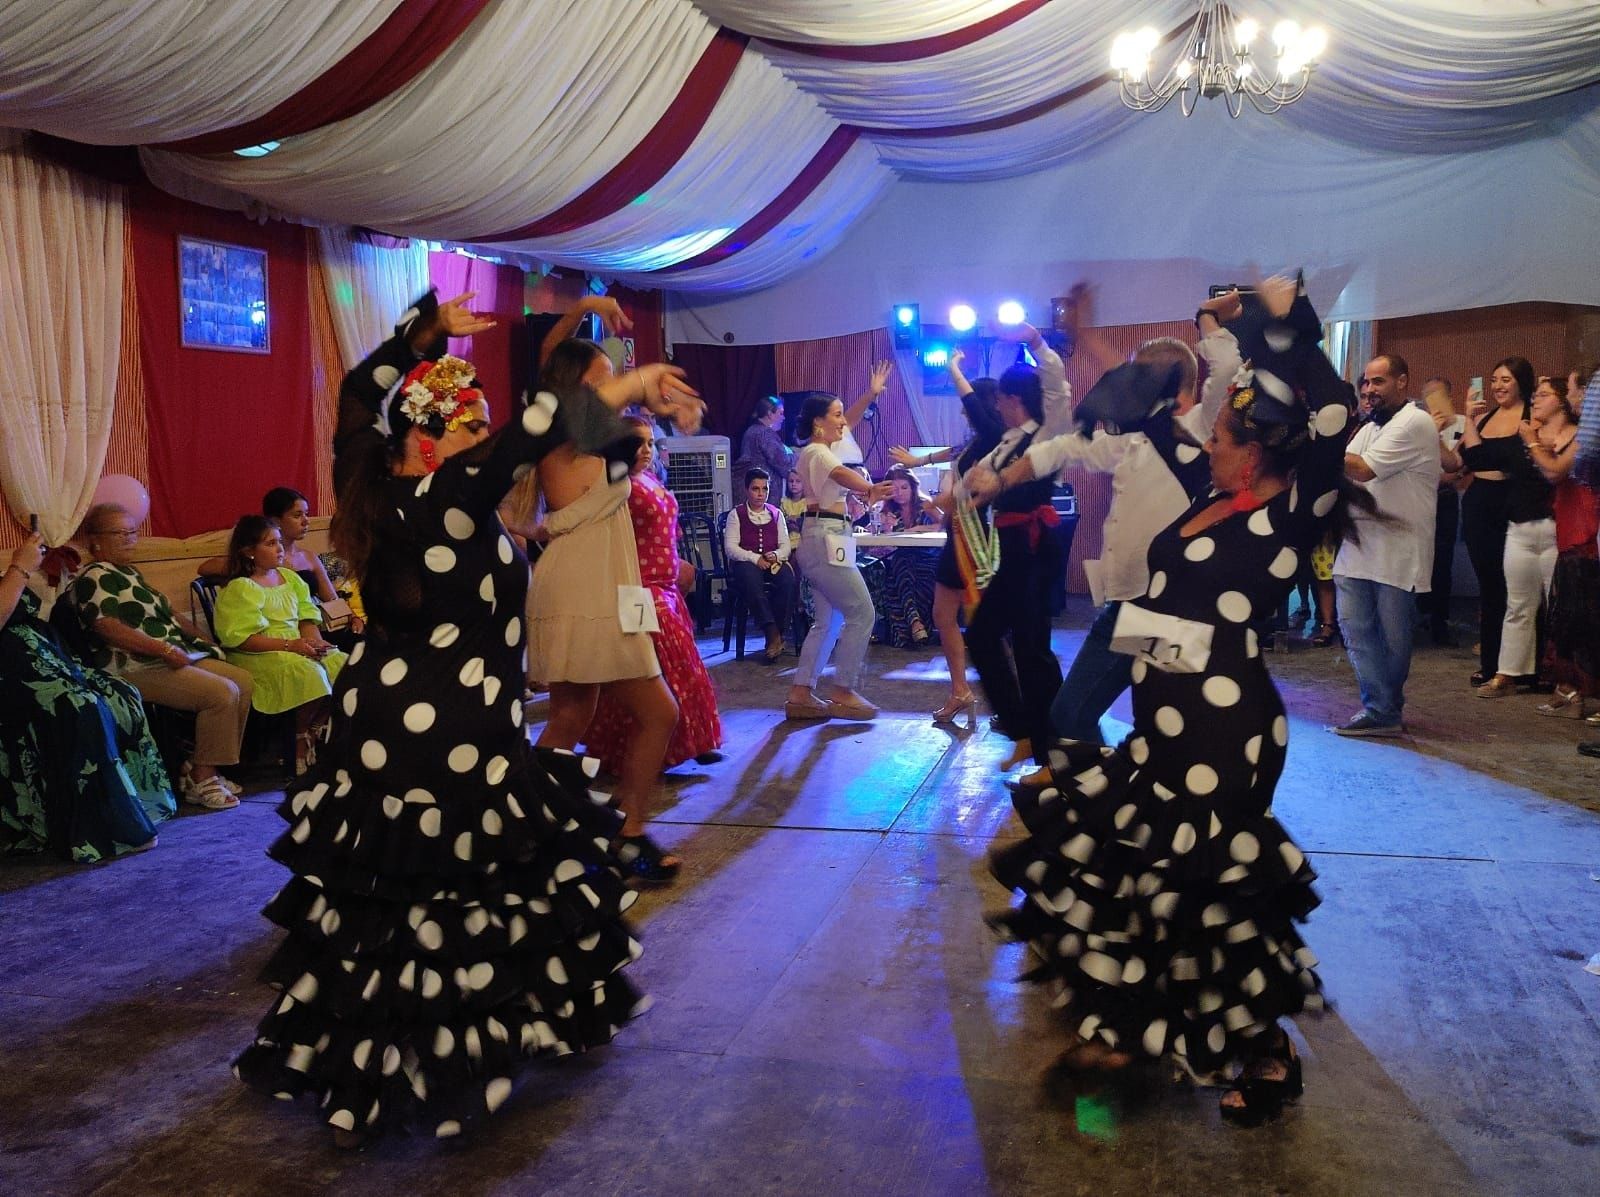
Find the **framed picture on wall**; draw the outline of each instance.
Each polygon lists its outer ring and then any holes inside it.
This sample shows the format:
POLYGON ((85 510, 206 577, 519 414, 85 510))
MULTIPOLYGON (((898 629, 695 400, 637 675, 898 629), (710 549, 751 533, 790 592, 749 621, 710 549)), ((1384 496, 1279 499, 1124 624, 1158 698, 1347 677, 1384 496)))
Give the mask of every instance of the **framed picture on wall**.
POLYGON ((265 354, 270 353, 270 323, 267 282, 268 261, 264 250, 179 236, 178 247, 181 343, 183 347, 265 354))

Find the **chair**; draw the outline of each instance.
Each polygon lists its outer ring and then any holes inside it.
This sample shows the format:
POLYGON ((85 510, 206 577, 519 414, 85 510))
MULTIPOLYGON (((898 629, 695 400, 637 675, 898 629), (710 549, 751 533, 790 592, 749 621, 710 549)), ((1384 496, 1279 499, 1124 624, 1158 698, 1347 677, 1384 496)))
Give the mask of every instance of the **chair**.
POLYGON ((217 640, 214 619, 215 596, 218 588, 215 581, 198 575, 190 584, 190 620, 196 619, 196 606, 205 619, 205 625, 213 641, 217 640))
POLYGON ((709 629, 711 618, 711 583, 721 580, 724 585, 724 600, 726 604, 729 579, 721 539, 711 518, 704 514, 679 512, 679 555, 696 567, 696 581, 691 603, 694 613, 697 633, 703 634, 709 629), (701 551, 702 542, 705 547, 704 556, 701 551), (705 566, 709 557, 710 567, 705 566))

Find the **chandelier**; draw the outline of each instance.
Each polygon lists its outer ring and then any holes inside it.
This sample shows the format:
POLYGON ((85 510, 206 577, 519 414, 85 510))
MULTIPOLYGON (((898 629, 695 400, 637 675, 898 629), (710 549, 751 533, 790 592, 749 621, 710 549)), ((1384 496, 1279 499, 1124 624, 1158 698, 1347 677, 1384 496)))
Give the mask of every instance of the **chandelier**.
POLYGON ((1200 0, 1199 10, 1176 61, 1159 79, 1151 75, 1151 56, 1163 39, 1158 30, 1149 26, 1116 36, 1110 56, 1124 104, 1138 111, 1159 111, 1176 95, 1185 117, 1192 113, 1199 98, 1224 97, 1231 116, 1238 118, 1247 100, 1262 113, 1273 113, 1304 95, 1316 59, 1327 49, 1327 33, 1319 27, 1303 29, 1291 19, 1278 22, 1272 30, 1273 62, 1268 70, 1257 64, 1251 48, 1262 32, 1255 19, 1237 19, 1224 0, 1200 0))

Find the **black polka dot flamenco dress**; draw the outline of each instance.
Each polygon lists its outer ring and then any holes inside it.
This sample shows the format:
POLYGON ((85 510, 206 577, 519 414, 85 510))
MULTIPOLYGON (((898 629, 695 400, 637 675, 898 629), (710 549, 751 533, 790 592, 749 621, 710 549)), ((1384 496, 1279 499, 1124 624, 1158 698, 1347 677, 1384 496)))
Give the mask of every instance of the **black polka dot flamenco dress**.
POLYGON ((1201 1076, 1248 1058, 1248 1043, 1282 1016, 1324 1008, 1315 957, 1295 927, 1317 904, 1312 867, 1271 812, 1288 742, 1288 720, 1250 624, 1283 601, 1303 558, 1322 537, 1342 469, 1348 391, 1313 341, 1277 355, 1261 348, 1277 375, 1254 381, 1292 380, 1311 409, 1309 435, 1293 485, 1254 511, 1240 511, 1189 537, 1179 529, 1215 501, 1206 455, 1172 437, 1170 418, 1145 429, 1196 503, 1151 543, 1149 590, 1136 606, 1212 628, 1209 657, 1200 672, 1169 672, 1140 657, 1132 668, 1133 733, 1116 749, 1063 740, 1048 752, 1055 785, 1014 799, 1028 836, 992 854, 993 874, 1022 897, 1017 907, 993 920, 1005 936, 1027 942, 1038 960, 1027 978, 1049 984, 1072 1032, 1136 1056, 1169 1057, 1201 1076))
MULTIPOLYGON (((364 590, 370 629, 338 680, 331 733, 317 764, 288 794, 279 812, 290 826, 269 851, 294 874, 264 912, 289 933, 264 970, 281 992, 234 1068, 243 1081, 282 1098, 311 1094, 332 1127, 362 1133, 405 1128, 449 1138, 501 1104, 531 1056, 575 1052, 607 1042, 643 1002, 620 972, 641 950, 620 915, 633 898, 606 860, 621 818, 589 793, 585 762, 573 755, 533 750, 523 728, 524 602, 529 568, 495 515, 515 471, 569 438, 594 444, 625 431, 588 391, 560 397, 544 393, 493 437, 423 477, 390 477, 364 590)), ((347 377, 341 402, 341 453, 373 431, 370 410, 417 357, 398 335, 347 377)))

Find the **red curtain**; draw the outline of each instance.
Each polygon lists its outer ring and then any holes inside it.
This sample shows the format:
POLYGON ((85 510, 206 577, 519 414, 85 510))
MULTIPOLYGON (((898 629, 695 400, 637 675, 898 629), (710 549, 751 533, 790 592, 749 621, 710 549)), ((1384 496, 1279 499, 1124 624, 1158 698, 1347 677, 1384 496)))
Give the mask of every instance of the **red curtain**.
POLYGON ((740 438, 758 399, 778 392, 773 345, 723 346, 680 344, 674 346, 673 361, 682 368, 707 404, 704 432, 729 436, 733 451, 737 454, 740 438))
POLYGON ((633 322, 633 329, 628 335, 634 338, 637 365, 657 363, 665 360, 663 296, 660 290, 639 290, 615 284, 606 293, 617 299, 633 322))
POLYGON ((288 485, 315 494, 312 374, 308 308, 309 229, 279 222, 259 226, 241 215, 190 204, 143 186, 130 189, 129 204, 139 313, 138 332, 148 411, 151 527, 155 535, 188 536, 232 523, 240 514, 258 511, 262 494, 273 486, 288 485), (270 352, 265 354, 184 348, 180 337, 178 240, 179 235, 266 250, 270 352))
POLYGON ((429 279, 443 301, 468 291, 477 293, 471 303, 473 310, 492 315, 498 322, 497 327, 474 337, 449 340, 449 352, 472 362, 488 399, 493 423, 497 427, 505 421, 528 386, 531 353, 524 316, 524 273, 517 267, 497 264, 451 252, 429 253, 429 279))
MULTIPOLYGON (((882 360, 895 360, 889 330, 877 329, 848 335, 805 341, 783 343, 774 347, 779 388, 783 391, 824 390, 840 397, 847 406, 867 388, 873 363, 882 360)), ((896 445, 909 446, 920 442, 897 372, 890 375, 887 389, 878 404, 876 418, 860 420, 853 431, 869 469, 880 478, 892 463, 887 450, 896 445)))

